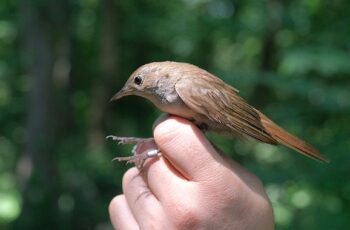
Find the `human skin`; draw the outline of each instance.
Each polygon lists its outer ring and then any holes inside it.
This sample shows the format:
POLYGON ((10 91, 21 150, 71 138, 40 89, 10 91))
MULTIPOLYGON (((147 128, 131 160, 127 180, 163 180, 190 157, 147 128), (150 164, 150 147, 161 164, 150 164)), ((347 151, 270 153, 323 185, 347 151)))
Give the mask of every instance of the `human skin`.
POLYGON ((109 208, 110 218, 114 228, 123 230, 142 229, 246 229, 263 230, 273 229, 274 225, 272 208, 261 182, 255 175, 249 172, 233 160, 219 154, 199 129, 187 120, 171 116, 159 121, 154 129, 154 139, 161 152, 161 156, 147 160, 141 173, 134 167, 128 170, 123 177, 123 194, 116 196, 111 202, 109 208))

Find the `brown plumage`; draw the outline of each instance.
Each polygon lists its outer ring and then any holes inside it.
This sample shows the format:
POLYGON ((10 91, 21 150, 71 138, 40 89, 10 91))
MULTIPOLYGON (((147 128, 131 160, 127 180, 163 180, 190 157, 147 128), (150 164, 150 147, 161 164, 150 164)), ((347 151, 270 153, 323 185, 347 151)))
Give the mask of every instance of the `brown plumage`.
POLYGON ((264 127, 278 143, 282 144, 291 148, 307 156, 320 161, 325 162, 329 162, 329 160, 321 154, 320 153, 317 149, 293 135, 289 133, 285 130, 276 124, 272 121, 265 115, 259 111, 257 111, 260 117, 261 122, 264 127))
POLYGON ((110 100, 116 100, 124 96, 131 95, 137 95, 148 99, 163 112, 183 117, 192 121, 202 129, 230 136, 247 136, 262 142, 274 145, 283 144, 307 156, 325 162, 329 161, 325 157, 320 154, 318 150, 284 130, 273 122, 265 115, 250 105, 238 95, 238 90, 231 86, 225 83, 220 79, 208 72, 196 66, 187 63, 169 62, 154 62, 139 67, 130 77, 124 87, 110 100))

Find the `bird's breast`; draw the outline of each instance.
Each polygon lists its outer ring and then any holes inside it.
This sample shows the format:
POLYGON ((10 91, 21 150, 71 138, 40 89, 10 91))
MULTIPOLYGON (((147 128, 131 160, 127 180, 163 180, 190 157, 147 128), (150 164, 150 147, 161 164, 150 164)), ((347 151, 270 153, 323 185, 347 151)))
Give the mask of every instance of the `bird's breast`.
POLYGON ((168 93, 167 97, 161 96, 153 96, 148 98, 157 108, 163 112, 184 118, 192 122, 204 131, 210 131, 217 132, 221 133, 228 129, 225 125, 212 121, 202 114, 197 113, 192 109, 187 106, 184 102, 178 95, 179 94, 175 94, 169 95, 168 93))

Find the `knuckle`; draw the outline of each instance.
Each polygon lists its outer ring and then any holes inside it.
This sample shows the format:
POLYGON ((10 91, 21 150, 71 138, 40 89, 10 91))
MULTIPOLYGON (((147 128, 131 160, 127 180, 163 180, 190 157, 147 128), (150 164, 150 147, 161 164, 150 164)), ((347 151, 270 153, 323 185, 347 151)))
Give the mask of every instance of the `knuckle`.
POLYGON ((195 229, 200 225, 201 221, 198 208, 192 207, 194 206, 188 205, 192 202, 184 203, 186 202, 177 203, 179 202, 171 204, 171 213, 174 226, 175 225, 176 229, 195 229))

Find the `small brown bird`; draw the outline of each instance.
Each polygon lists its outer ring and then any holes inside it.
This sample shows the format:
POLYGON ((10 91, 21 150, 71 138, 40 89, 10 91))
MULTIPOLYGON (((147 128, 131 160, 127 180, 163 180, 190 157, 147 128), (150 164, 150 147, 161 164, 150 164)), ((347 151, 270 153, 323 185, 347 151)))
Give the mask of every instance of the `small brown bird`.
MULTIPOLYGON (((283 144, 311 158, 324 162, 328 161, 317 149, 289 133, 269 119, 268 117, 250 105, 238 95, 239 90, 227 84, 212 74, 192 64, 166 61, 167 62, 155 62, 143 65, 133 72, 122 89, 112 97, 111 101, 116 100, 129 95, 135 95, 143 97, 149 100, 162 111, 167 113, 185 118, 191 121, 204 131, 211 131, 231 137, 250 137, 259 141, 274 145, 283 144)), ((153 149, 152 151, 139 155, 135 155, 131 157, 123 157, 115 158, 118 160, 127 160, 136 163, 137 167, 141 167, 144 159, 158 154, 157 150, 153 149)), ((138 144, 135 148, 146 141, 142 139, 134 138, 125 138, 113 136, 108 136, 122 143, 129 143, 138 144)))

